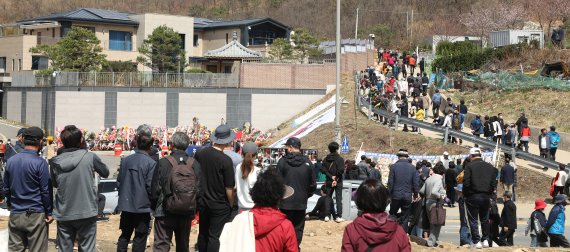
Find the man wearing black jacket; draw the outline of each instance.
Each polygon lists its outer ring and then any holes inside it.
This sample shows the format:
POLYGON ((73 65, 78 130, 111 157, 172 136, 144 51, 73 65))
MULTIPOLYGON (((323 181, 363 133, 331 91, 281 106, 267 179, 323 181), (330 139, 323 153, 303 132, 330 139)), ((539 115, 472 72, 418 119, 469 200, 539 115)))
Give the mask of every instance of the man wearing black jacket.
POLYGON ((326 176, 326 180, 327 190, 329 193, 329 197, 333 198, 332 197, 333 193, 335 194, 336 204, 336 212, 335 210, 333 201, 331 199, 331 205, 330 209, 333 216, 333 219, 337 222, 341 222, 345 220, 342 217, 342 191, 343 183, 344 163, 344 159, 338 154, 339 144, 335 142, 331 142, 328 146, 330 153, 326 157, 323 163, 321 170, 326 176))
POLYGON ((500 233, 499 244, 501 246, 513 246, 513 236, 515 231, 517 227, 516 206, 511 199, 513 194, 509 191, 505 191, 503 195, 504 205, 501 215, 501 220, 500 222, 502 229, 500 233))
POLYGON ((498 173, 498 170, 488 163, 481 159, 481 150, 476 147, 470 149, 470 163, 465 166, 464 171, 464 182, 463 182, 466 205, 470 214, 469 219, 473 241, 477 248, 489 247, 489 212, 491 196, 496 190, 497 182, 496 178, 498 173), (478 224, 478 217, 482 227, 482 237, 479 235, 478 224))
POLYGON ((313 170, 313 164, 309 159, 300 152, 301 144, 300 139, 293 137, 288 139, 285 145, 287 149, 287 153, 284 157, 280 159, 276 166, 278 171, 285 180, 285 184, 293 188, 295 193, 290 197, 282 201, 280 205, 280 209, 292 223, 294 227, 299 248, 302 240, 305 223, 305 215, 307 207, 307 203, 308 199, 316 189, 316 179, 313 170))

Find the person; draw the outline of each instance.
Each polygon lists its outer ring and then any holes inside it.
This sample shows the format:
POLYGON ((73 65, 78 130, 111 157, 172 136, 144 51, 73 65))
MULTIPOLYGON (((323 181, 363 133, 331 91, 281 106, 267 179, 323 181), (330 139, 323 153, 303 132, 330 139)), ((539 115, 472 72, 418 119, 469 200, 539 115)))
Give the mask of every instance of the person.
POLYGON ((411 247, 409 239, 404 229, 385 212, 388 202, 389 197, 386 189, 378 180, 370 179, 366 179, 359 187, 356 191, 356 197, 355 202, 357 207, 362 213, 351 223, 346 226, 343 237, 341 251, 346 252, 352 252, 369 251, 373 252, 386 251, 396 251, 407 252, 411 251, 411 247))
POLYGON ((546 218, 544 212, 545 207, 546 209, 546 203, 541 199, 537 199, 535 202, 535 211, 532 212, 530 217, 528 221, 528 225, 525 231, 525 235, 530 234, 531 238, 531 242, 530 246, 531 248, 536 247, 548 247, 547 243, 548 241, 548 237, 544 228, 546 225, 546 218))
POLYGON ((63 144, 63 148, 58 149, 58 155, 53 158, 49 161, 51 170, 52 184, 57 190, 55 197, 54 217, 57 222, 57 245, 60 251, 72 251, 74 246, 74 241, 78 242, 79 251, 96 251, 97 218, 98 212, 98 198, 95 190, 96 186, 93 173, 97 173, 101 177, 106 179, 109 175, 109 169, 101 160, 97 155, 85 149, 85 142, 82 131, 74 125, 66 125, 60 135, 61 141, 63 144))
POLYGON ((512 196, 512 192, 506 190, 503 194, 503 202, 504 206, 502 210, 501 217, 500 226, 503 228, 500 232, 499 239, 500 243, 497 245, 504 246, 513 246, 513 236, 517 227, 516 207, 515 203, 511 200, 512 196))
MULTIPOLYGON (((338 154, 339 144, 336 142, 331 142, 328 146, 329 154, 325 158, 323 162, 322 170, 326 176, 326 180, 327 190, 332 198, 333 192, 335 196, 336 206, 336 211, 333 204, 331 206, 331 211, 333 219, 337 222, 341 222, 345 220, 342 217, 342 190, 343 184, 344 162, 343 158, 338 154)), ((359 179, 361 178, 365 179, 367 175, 368 168, 361 170, 359 165, 359 179), (365 174, 361 174, 362 171, 365 174)))
POLYGON ((550 139, 550 143, 549 150, 550 159, 554 161, 556 160, 556 154, 560 140, 560 136, 558 132, 556 132, 556 130, 555 126, 551 126, 548 135, 550 139))
POLYGON ((568 202, 564 195, 556 195, 554 198, 554 205, 550 211, 546 225, 544 227, 550 239, 550 247, 559 247, 570 248, 570 244, 564 235, 565 227, 565 207, 568 202))
POLYGON ((235 132, 232 131, 229 126, 222 124, 216 128, 210 139, 213 145, 202 149, 195 154, 195 159, 200 165, 201 174, 200 177, 200 182, 202 194, 198 202, 198 210, 200 213, 200 220, 198 240, 198 251, 218 251, 220 246, 219 238, 226 222, 230 221, 231 215, 231 209, 234 204, 235 175, 231 158, 222 152, 235 139, 235 132))
MULTIPOLYGON (((425 119, 425 111, 423 107, 422 103, 420 103, 417 110, 415 114, 416 116, 416 120, 421 121, 423 122, 425 119)), ((420 126, 416 128, 419 135, 422 135, 420 126)))
POLYGON ((565 170, 565 168, 566 168, 564 164, 559 164, 559 170, 556 175, 554 179, 555 180, 553 196, 554 197, 559 194, 563 194, 564 188, 565 185, 568 177, 568 175, 565 170))
POLYGON ((491 120, 493 123, 493 128, 494 134, 493 141, 496 143, 500 143, 505 144, 503 140, 503 133, 504 129, 498 117, 494 116, 493 116, 491 120))
POLYGON ((423 57, 422 57, 420 61, 419 60, 419 65, 420 73, 425 76, 427 76, 427 73, 425 73, 425 61, 423 57))
POLYGON ((427 91, 424 91, 420 99, 421 99, 422 106, 425 111, 425 118, 427 119, 429 115, 429 107, 431 103, 431 99, 430 98, 427 94, 427 91))
POLYGON ((327 188, 326 185, 322 185, 320 189, 321 196, 318 200, 313 210, 306 215, 306 218, 316 217, 321 220, 328 222, 330 219, 330 208, 332 199, 328 196, 327 188))
MULTIPOLYGON (((426 207, 427 213, 431 212, 432 208, 443 204, 443 201, 446 195, 446 192, 443 185, 443 175, 445 172, 445 168, 441 165, 437 165, 430 171, 430 176, 425 182, 424 186, 419 190, 425 195, 426 201, 426 207)), ((433 220, 430 220, 430 234, 426 244, 430 247, 436 247, 439 237, 441 229, 441 225, 437 224, 433 224, 433 220)), ((432 215, 428 214, 428 219, 432 215)))
POLYGON ((489 116, 486 115, 484 118, 485 121, 483 125, 484 125, 484 137, 488 140, 492 140, 495 134, 493 123, 489 116))
POLYGON ((122 231, 117 243, 117 252, 127 251, 131 236, 134 231, 134 236, 132 244, 132 251, 145 251, 151 217, 151 205, 150 200, 152 176, 153 176, 156 163, 149 155, 150 149, 154 141, 152 134, 152 128, 148 125, 144 124, 137 127, 135 138, 136 144, 135 153, 121 159, 119 174, 117 180, 119 196, 117 210, 121 212, 120 222, 119 227, 122 231))
POLYGON ((365 161, 367 161, 367 157, 364 155, 361 156, 361 161, 357 164, 358 170, 358 179, 365 180, 368 175, 368 171, 370 167, 370 165, 365 161))
POLYGON ((6 162, 13 156, 19 153, 24 150, 24 146, 22 136, 26 129, 22 128, 18 130, 16 137, 16 143, 14 144, 13 145, 9 139, 5 147, 6 149, 4 155, 4 162, 6 162))
MULTIPOLYGON (((310 160, 300 152, 301 142, 298 138, 292 137, 286 141, 285 146, 287 149, 287 154, 277 162, 277 169, 284 179, 286 185, 292 187, 295 192, 293 196, 282 201, 280 205, 280 209, 292 223, 294 227, 299 249, 302 240, 305 223, 305 216, 308 198, 311 197, 316 188, 316 183, 310 160)), ((337 164, 333 165, 335 169, 343 170, 343 160, 337 164)), ((331 167, 327 162, 331 162, 330 159, 326 159, 322 166, 331 167)), ((333 187, 337 186, 335 178, 330 177, 333 181, 331 185, 333 187)), ((332 173, 327 174, 327 181, 332 173)))
MULTIPOLYGON (((538 137, 538 145, 541 157, 547 159, 549 158, 550 144, 551 140, 550 136, 545 128, 543 128, 542 130, 541 128, 541 133, 538 137)), ((542 168, 545 170, 549 169, 545 166, 545 167, 542 168)))
POLYGON ((398 160, 390 166, 389 176, 387 185, 389 194, 391 198, 391 201, 389 213, 392 216, 399 218, 400 225, 405 228, 406 233, 407 231, 407 217, 412 201, 413 200, 419 200, 419 176, 415 168, 408 160, 409 155, 407 149, 400 149, 397 154, 398 160), (400 209, 401 211, 401 215, 397 214, 400 209))
POLYGON ((445 188, 447 197, 449 199, 448 206, 449 207, 455 207, 455 201, 456 197, 455 192, 455 187, 457 184, 456 178, 458 174, 456 172, 455 167, 455 163, 452 161, 448 161, 449 163, 449 167, 444 173, 445 188))
POLYGON ((440 93, 439 94, 439 89, 436 89, 435 92, 432 97, 432 102, 433 118, 435 118, 439 117, 439 112, 441 104, 442 99, 443 99, 440 93))
POLYGON ((251 211, 253 215, 254 226, 255 244, 257 252, 271 251, 298 252, 298 246, 293 225, 287 218, 286 215, 279 211, 277 207, 282 200, 288 198, 297 193, 290 187, 286 186, 282 177, 274 170, 267 170, 258 176, 257 181, 251 189, 251 196, 255 205, 251 211))
POLYGON ((520 134, 520 143, 518 147, 522 150, 524 147, 524 151, 527 152, 528 152, 529 148, 529 144, 531 137, 531 130, 528 126, 528 122, 527 124, 526 121, 524 121, 519 132, 520 134))
POLYGON ((313 171, 314 169, 315 176, 318 180, 319 177, 320 172, 321 174, 322 162, 322 158, 317 158, 315 163, 314 166, 313 171))
MULTIPOLYGON (((400 112, 401 117, 408 118, 409 108, 408 99, 406 95, 402 93, 401 104, 399 104, 400 112)), ((404 132, 408 132, 409 131, 407 125, 408 124, 404 124, 403 130, 404 132)))
POLYGON ((457 202, 459 207, 460 223, 460 231, 459 229, 460 237, 460 246, 467 245, 469 245, 469 247, 473 247, 474 246, 470 232, 469 227, 468 213, 465 205, 465 201, 463 195, 463 184, 458 184, 455 188, 457 197, 457 202))
POLYGON ((480 115, 476 115, 474 119, 471 121, 470 126, 470 127, 472 134, 478 137, 480 137, 481 134, 484 134, 484 127, 481 121, 480 115))
POLYGON ((6 147, 3 140, 0 140, 0 163, 2 163, 3 165, 4 161, 5 147, 6 147))
POLYGON ((525 126, 528 127, 528 119, 526 117, 524 112, 521 112, 520 115, 515 124, 517 126, 518 132, 522 132, 522 128, 525 126))
POLYGON ((261 171, 261 167, 254 166, 254 161, 258 151, 258 146, 253 142, 249 141, 244 144, 242 150, 243 162, 237 165, 235 175, 236 187, 238 206, 240 211, 244 211, 252 209, 254 207, 254 203, 250 193, 251 188, 256 184, 257 178, 261 171))
MULTIPOLYGON (((500 181, 503 187, 504 191, 507 191, 512 192, 514 181, 515 183, 515 177, 516 175, 514 167, 510 164, 510 159, 509 157, 505 157, 505 163, 501 169, 500 174, 500 181)), ((511 193, 511 197, 512 199, 512 195, 511 193)))
POLYGON ((451 161, 449 157, 449 152, 445 151, 444 151, 441 158, 440 159, 440 160, 442 164, 445 169, 446 170, 450 168, 449 164, 450 164, 451 161))
POLYGON ((36 127, 31 127, 19 134, 24 146, 24 149, 10 158, 7 162, 4 177, 3 187, 0 194, 5 196, 7 205, 10 209, 10 214, 8 224, 8 231, 9 235, 7 247, 9 251, 23 251, 27 248, 30 251, 48 251, 48 225, 53 222, 52 213, 53 208, 52 201, 51 185, 48 163, 38 155, 43 143, 43 131, 36 127))
POLYGON ((476 147, 470 148, 470 162, 464 166, 463 191, 464 192, 467 209, 470 214, 469 219, 473 243, 476 244, 476 248, 489 247, 489 218, 490 200, 493 193, 496 189, 497 183, 496 179, 498 171, 490 164, 481 159, 481 150, 476 147), (481 222, 482 236, 479 235, 479 225, 477 220, 477 216, 481 222))
MULTIPOLYGON (((154 237, 153 251, 169 251, 173 233, 176 238, 176 250, 182 252, 189 251, 189 243, 191 222, 194 218, 197 206, 197 203, 202 195, 201 181, 202 177, 200 163, 188 156, 185 151, 190 142, 190 138, 184 132, 174 132, 170 145, 171 152, 170 156, 162 158, 156 164, 152 178, 150 190, 151 192, 150 199, 152 212, 155 218, 154 223, 155 228, 154 237), (177 176, 177 174, 182 174, 182 176, 177 176)), ((230 159, 220 151, 219 156, 226 158, 230 159)), ((205 220, 202 224, 208 224, 205 220)))

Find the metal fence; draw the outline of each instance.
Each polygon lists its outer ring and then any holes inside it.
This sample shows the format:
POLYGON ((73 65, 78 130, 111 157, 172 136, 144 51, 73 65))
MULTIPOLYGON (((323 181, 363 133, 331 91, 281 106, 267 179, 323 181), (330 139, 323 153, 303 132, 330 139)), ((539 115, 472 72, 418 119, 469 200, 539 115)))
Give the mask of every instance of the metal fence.
MULTIPOLYGON (((108 87, 181 87, 179 88, 187 87, 226 88, 235 88, 239 86, 239 74, 209 73, 158 73, 136 72, 126 72, 122 73, 116 72, 98 72, 94 73, 86 72, 60 72, 55 74, 55 80, 53 84, 56 86, 85 86, 108 87)), ((33 80, 28 77, 13 82, 18 86, 32 85, 39 86, 47 86, 51 85, 51 77, 43 77, 33 76, 33 80)))
MULTIPOLYGON (((396 125, 401 124, 405 124, 442 134, 444 138, 444 143, 447 144, 448 136, 454 137, 471 142, 485 148, 493 149, 496 147, 496 143, 487 139, 478 137, 471 134, 456 130, 451 129, 447 127, 439 127, 433 124, 405 117, 401 117, 397 114, 394 114, 382 109, 373 106, 365 98, 358 96, 359 78, 355 72, 356 89, 357 105, 360 107, 366 107, 369 112, 369 119, 371 115, 370 111, 383 117, 394 118, 396 125)), ((499 144, 498 147, 502 152, 511 154, 513 158, 517 157, 539 165, 545 167, 549 167, 558 171, 559 163, 527 152, 522 151, 506 145, 499 144)))

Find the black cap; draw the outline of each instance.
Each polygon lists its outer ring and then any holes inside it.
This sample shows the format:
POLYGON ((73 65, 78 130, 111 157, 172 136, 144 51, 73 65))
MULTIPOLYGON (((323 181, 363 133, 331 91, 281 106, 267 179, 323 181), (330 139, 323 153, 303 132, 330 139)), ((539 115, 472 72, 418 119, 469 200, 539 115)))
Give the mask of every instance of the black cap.
POLYGON ((24 130, 23 135, 24 139, 29 140, 38 140, 43 139, 44 135, 43 130, 37 127, 31 127, 24 130))
POLYGON ((290 146, 296 148, 300 148, 301 146, 301 142, 298 138, 294 137, 292 137, 288 139, 284 145, 286 146, 290 146))
POLYGON ((25 132, 26 128, 20 128, 18 131, 16 136, 20 136, 25 132))

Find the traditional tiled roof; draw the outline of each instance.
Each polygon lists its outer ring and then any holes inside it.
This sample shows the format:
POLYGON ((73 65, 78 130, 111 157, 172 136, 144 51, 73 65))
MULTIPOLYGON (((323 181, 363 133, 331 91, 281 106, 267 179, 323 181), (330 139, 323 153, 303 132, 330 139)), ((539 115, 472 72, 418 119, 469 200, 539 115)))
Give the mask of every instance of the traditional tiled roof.
POLYGON ((60 13, 56 13, 46 16, 23 20, 18 21, 18 23, 26 24, 29 23, 45 21, 81 21, 86 22, 105 23, 116 24, 131 25, 136 26, 139 24, 138 21, 134 20, 129 17, 130 13, 120 12, 116 11, 99 9, 87 8, 82 8, 76 10, 60 13))
POLYGON ((262 57, 261 53, 247 48, 238 42, 236 33, 234 31, 234 36, 232 41, 224 46, 220 48, 214 50, 208 51, 205 55, 206 58, 215 59, 215 58, 222 59, 229 59, 260 58, 262 57))

